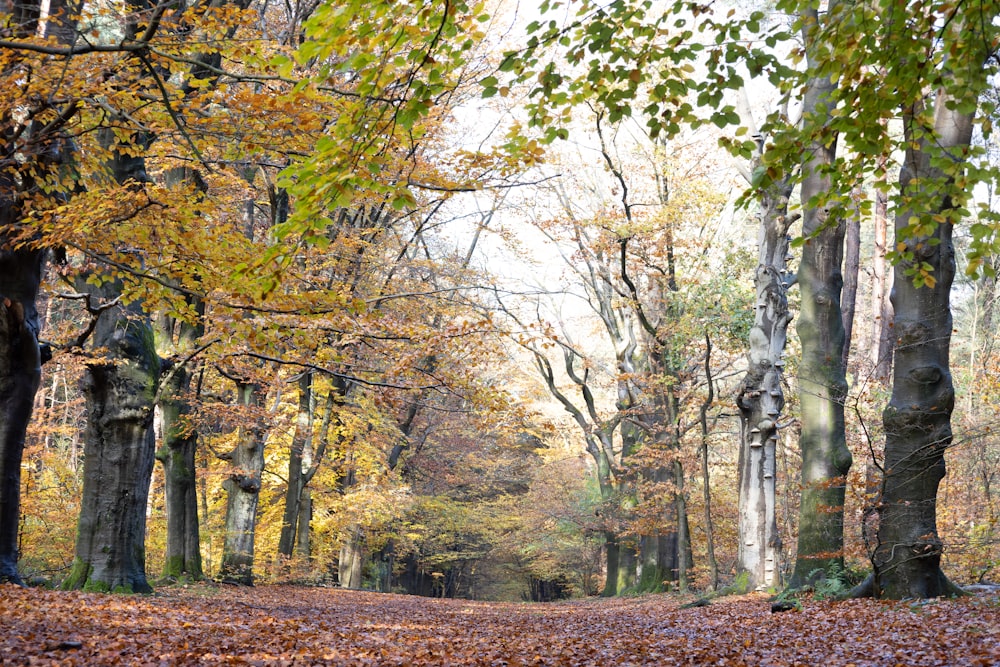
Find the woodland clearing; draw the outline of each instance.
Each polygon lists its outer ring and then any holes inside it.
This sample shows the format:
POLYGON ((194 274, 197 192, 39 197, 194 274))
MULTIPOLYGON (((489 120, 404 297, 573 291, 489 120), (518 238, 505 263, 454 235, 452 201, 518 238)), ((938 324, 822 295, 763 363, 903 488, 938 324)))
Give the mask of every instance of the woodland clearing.
POLYGON ((820 665, 995 665, 1000 663, 1000 598, 995 593, 958 599, 899 602, 806 600, 800 610, 772 614, 768 596, 760 594, 719 598, 704 607, 682 608, 688 598, 666 595, 544 603, 495 603, 289 586, 223 587, 201 585, 164 587, 149 597, 0 587, 0 617, 4 627, 0 644, 0 665, 182 665, 205 664, 256 665, 820 665))

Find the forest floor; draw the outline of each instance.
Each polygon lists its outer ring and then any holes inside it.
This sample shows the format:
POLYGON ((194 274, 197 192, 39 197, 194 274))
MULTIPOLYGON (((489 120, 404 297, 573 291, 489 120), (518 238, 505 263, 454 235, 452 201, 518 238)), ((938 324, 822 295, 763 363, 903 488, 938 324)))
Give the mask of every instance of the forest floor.
POLYGON ((719 598, 704 607, 682 608, 683 599, 665 594, 623 599, 593 599, 545 604, 475 602, 292 586, 224 587, 208 584, 162 588, 150 596, 73 593, 0 585, 0 665, 616 665, 859 665, 1000 665, 1000 597, 995 593, 954 600, 891 603, 857 600, 843 602, 805 601, 801 609, 772 614, 769 599, 762 594, 719 598))

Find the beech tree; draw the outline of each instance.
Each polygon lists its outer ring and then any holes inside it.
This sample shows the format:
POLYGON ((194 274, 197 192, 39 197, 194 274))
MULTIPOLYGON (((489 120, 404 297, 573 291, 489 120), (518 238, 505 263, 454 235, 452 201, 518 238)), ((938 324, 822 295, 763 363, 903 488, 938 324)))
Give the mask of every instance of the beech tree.
MULTIPOLYGON (((749 334, 748 368, 738 391, 736 402, 740 411, 739 524, 738 568, 749 575, 748 585, 752 588, 778 586, 781 582, 781 538, 777 522, 777 450, 779 421, 785 401, 782 383, 788 325, 792 318, 788 303, 787 290, 796 277, 788 271, 790 228, 796 218, 788 211, 794 183, 791 177, 786 176, 760 188, 757 197, 759 223, 758 262, 754 276, 755 291, 754 322, 749 334)), ((761 168, 765 138, 760 135, 752 169, 761 168)), ((754 178, 747 172, 747 180, 754 178)))
MULTIPOLYGON (((830 47, 817 36, 825 34, 817 7, 800 8, 798 17, 805 46, 808 83, 802 101, 803 128, 810 142, 802 164, 800 194, 803 209, 802 254, 798 271, 798 283, 801 295, 801 312, 797 327, 803 352, 799 367, 799 389, 801 409, 802 494, 800 500, 798 546, 790 587, 797 588, 816 578, 843 571, 844 509, 847 474, 853 460, 846 444, 844 405, 847 393, 846 368, 844 358, 845 334, 841 308, 843 281, 842 268, 848 204, 844 201, 855 188, 844 182, 836 192, 829 172, 836 162, 837 135, 829 129, 833 90, 837 85, 836 76, 820 61, 822 50, 830 47)), ((832 3, 821 20, 831 27, 851 20, 852 3, 832 3)))
POLYGON ((164 366, 156 405, 161 421, 161 445, 156 454, 164 469, 165 510, 167 517, 167 545, 164 572, 166 577, 200 579, 203 575, 196 481, 196 455, 198 443, 198 430, 192 418, 195 407, 193 382, 199 369, 192 359, 205 332, 203 302, 198 301, 192 304, 197 314, 194 323, 162 314, 156 320, 156 335, 161 347, 165 347, 164 366))
MULTIPOLYGON (((25 436, 41 374, 40 364, 50 356, 48 348, 39 347, 40 324, 37 304, 47 249, 38 243, 37 232, 24 222, 35 212, 50 209, 62 202, 65 193, 48 187, 65 175, 74 145, 66 127, 76 112, 76 104, 61 105, 42 92, 45 82, 24 81, 23 72, 39 64, 34 54, 4 50, 0 73, 3 88, 12 92, 0 107, 0 291, 0 489, 0 581, 22 582, 17 572, 21 466, 25 436)), ((15 40, 27 40, 39 32, 64 44, 74 36, 63 1, 49 5, 49 17, 40 25, 41 3, 29 0, 0 4, 0 13, 5 19, 4 34, 15 40)))
MULTIPOLYGON (((95 320, 91 342, 95 353, 86 366, 83 386, 88 411, 84 441, 83 493, 73 568, 62 584, 64 588, 100 589, 142 593, 152 592, 145 573, 145 537, 146 509, 155 451, 153 416, 161 363, 155 347, 151 322, 140 301, 123 304, 124 288, 122 280, 84 270, 76 281, 95 320)), ((113 186, 125 186, 132 190, 141 189, 147 180, 144 158, 131 154, 132 143, 143 143, 143 137, 130 136, 126 145, 118 145, 110 131, 103 131, 102 142, 110 152, 108 166, 113 186)), ((142 209, 141 202, 131 214, 136 216, 142 209)))
MULTIPOLYGON (((843 295, 845 224, 875 214, 895 220, 895 239, 874 233, 895 264, 894 391, 883 416, 886 434, 881 491, 865 527, 874 575, 858 592, 898 598, 954 593, 940 566, 946 545, 934 516, 955 403, 949 356, 955 237, 968 231, 970 275, 996 273, 997 215, 973 205, 981 184, 994 181, 977 141, 990 139, 996 103, 984 94, 995 71, 997 4, 778 1, 777 11, 796 20, 794 32, 758 11, 724 19, 717 7, 641 0, 544 2, 522 48, 506 54, 490 76, 477 56, 489 19, 474 1, 427 6, 411 2, 286 5, 130 3, 106 9, 0 0, 0 77, 10 95, 0 105, 0 579, 17 582, 19 491, 26 427, 48 349, 40 344, 39 297, 46 254, 56 255, 53 279, 73 284, 82 322, 54 354, 81 358, 88 414, 78 546, 66 587, 149 591, 143 556, 154 402, 160 409, 167 512, 166 575, 199 577, 202 572, 195 464, 201 427, 226 425, 224 461, 210 463, 226 487, 227 527, 220 572, 225 580, 252 584, 256 557, 263 551, 338 560, 342 583, 458 594, 472 590, 468 573, 519 529, 515 500, 531 478, 511 458, 534 462, 521 432, 533 428, 486 366, 497 363, 495 326, 476 297, 469 252, 452 251, 444 225, 465 215, 454 193, 485 190, 544 157, 543 143, 581 134, 577 110, 587 107, 596 117, 600 159, 611 178, 600 207, 542 227, 573 244, 569 261, 613 349, 601 379, 598 359, 563 322, 539 323, 527 343, 547 388, 579 427, 607 505, 586 529, 605 532, 609 593, 676 580, 685 586, 689 562, 687 431, 702 423, 703 476, 709 492, 708 420, 725 339, 752 312, 747 371, 737 391, 741 431, 738 566, 757 588, 778 584, 780 540, 776 524, 776 446, 784 406, 782 356, 790 314, 786 291, 796 280, 801 290, 799 388, 802 408, 803 496, 793 588, 843 567, 844 488, 850 463, 844 427, 850 298, 843 295), (675 137, 705 129, 749 165, 743 202, 759 207, 760 230, 753 302, 730 308, 727 260, 689 244, 681 223, 722 205, 714 188, 693 205, 670 180, 666 151, 675 137), (526 119, 490 154, 450 139, 451 108, 469 97, 478 78, 487 97, 528 87, 526 119), (777 109, 753 129, 730 102, 734 92, 765 80, 780 94, 777 109), (653 144, 646 167, 625 166, 615 142, 627 129, 653 144), (789 233, 801 211, 800 273, 788 272, 789 233), (869 203, 858 185, 873 180, 892 196, 869 203), (490 482, 476 483, 456 461, 471 462, 490 482), (886 184, 896 156, 903 161, 898 183, 886 184), (547 20, 560 4, 567 22, 547 20)), ((879 374, 886 372, 886 282, 876 265, 879 374)), ((531 594, 543 598, 559 590, 558 581, 535 577, 531 594)), ((562 192, 569 212, 579 196, 562 192)))
MULTIPOLYGON (((863 3, 834 3, 821 15, 816 7, 796 2, 779 3, 778 9, 797 16, 805 45, 792 55, 806 60, 798 71, 781 62, 772 51, 726 37, 756 35, 770 48, 789 42, 790 34, 780 29, 761 29, 763 14, 755 11, 744 21, 718 21, 709 10, 695 13, 697 29, 716 38, 716 47, 691 46, 686 17, 674 21, 675 31, 645 31, 680 13, 678 4, 654 16, 650 4, 617 2, 598 7, 582 3, 568 25, 533 23, 528 29, 535 35, 523 52, 510 52, 503 66, 526 80, 536 76, 528 112, 549 140, 567 135, 565 106, 587 99, 606 106, 613 115, 628 117, 641 98, 651 134, 676 132, 678 124, 704 122, 705 117, 723 128, 734 124, 739 115, 725 101, 726 91, 742 85, 747 70, 752 77, 769 77, 786 96, 804 87, 803 123, 793 131, 779 114, 771 114, 762 134, 781 127, 767 165, 758 170, 750 184, 758 189, 798 170, 804 216, 803 257, 799 278, 803 296, 801 391, 803 406, 804 495, 794 584, 803 583, 820 570, 841 567, 843 555, 843 497, 850 456, 844 442, 845 344, 841 307, 843 232, 853 193, 867 174, 881 175, 877 162, 899 145, 910 154, 896 198, 898 277, 905 276, 924 293, 897 289, 894 304, 898 313, 908 299, 922 328, 931 323, 931 305, 917 306, 939 282, 951 285, 948 263, 934 254, 950 255, 950 238, 935 236, 938 226, 960 222, 965 199, 950 186, 986 179, 968 158, 969 137, 959 132, 945 136, 924 108, 937 108, 936 122, 969 127, 984 78, 990 48, 965 49, 966 44, 990 45, 990 35, 972 33, 970 25, 993 26, 993 5, 970 10, 977 17, 964 23, 965 14, 948 3, 937 3, 918 12, 897 8, 892 12, 863 3), (684 78, 685 62, 697 62, 702 50, 711 75, 694 85, 684 78), (542 49, 559 43, 569 65, 582 65, 583 75, 562 66, 561 60, 539 58, 542 49), (911 127, 900 144, 885 127, 897 118, 911 127), (878 9, 888 16, 874 31, 864 28, 878 9), (894 48, 906 31, 916 31, 905 49, 894 48), (969 58, 943 57, 950 43, 969 58), (647 101, 636 93, 644 83, 653 89, 647 101), (682 101, 688 93, 697 94, 696 106, 682 101), (650 73, 648 63, 671 65, 650 73), (665 107, 674 111, 667 123, 661 120, 665 107), (849 157, 837 156, 839 141, 849 157), (916 192, 928 196, 916 207, 916 192), (922 69, 928 58, 937 66, 922 69), (587 60, 586 52, 604 56, 587 60), (957 157, 948 148, 963 149, 957 157)), ((917 450, 899 449, 901 458, 887 452, 886 490, 891 488, 892 508, 881 502, 881 531, 901 530, 927 536, 928 563, 939 553, 928 517, 937 482, 925 484, 920 496, 921 520, 898 512, 917 500, 901 494, 897 476, 920 479, 899 469, 918 452, 934 453, 920 465, 941 477, 940 455, 950 438, 940 422, 926 423, 936 435, 919 447, 921 439, 905 438, 917 450)), ((895 397, 886 416, 886 428, 900 433, 900 413, 908 429, 921 422, 907 405, 927 405, 918 413, 950 414, 946 353, 940 350, 939 367, 918 390, 901 386, 906 373, 897 358, 895 397)), ((992 237, 990 225, 973 226, 972 268, 977 271, 992 237)), ((751 156, 756 144, 735 138, 724 142, 741 155, 751 156)), ((929 346, 930 333, 904 348, 912 354, 929 346)), ((946 344, 951 321, 940 321, 933 333, 946 344)), ((895 543, 875 548, 876 553, 902 553, 895 543)), ((901 447, 899 438, 889 433, 887 449, 901 447)), ((484 81, 488 94, 500 88, 490 79, 484 81)), ((948 303, 942 300, 935 311, 943 317, 948 303)), ((897 336, 897 356, 904 347, 897 336)))
MULTIPOLYGON (((952 440, 951 419, 955 399, 949 360, 952 325, 950 294, 955 271, 953 231, 968 216, 972 182, 993 177, 977 169, 972 146, 973 131, 992 68, 987 61, 993 54, 999 5, 989 3, 973 6, 935 5, 927 21, 914 35, 911 16, 900 7, 888 7, 881 48, 901 49, 892 61, 881 63, 891 79, 913 75, 908 54, 929 54, 929 68, 898 99, 906 148, 895 200, 896 265, 894 271, 895 342, 892 396, 883 416, 886 435, 884 474, 876 542, 873 546, 873 593, 881 598, 933 597, 957 592, 940 568, 942 546, 936 524, 937 490, 945 471, 944 454, 952 440)), ((978 265, 983 240, 992 238, 991 228, 973 227, 973 269, 978 265)))

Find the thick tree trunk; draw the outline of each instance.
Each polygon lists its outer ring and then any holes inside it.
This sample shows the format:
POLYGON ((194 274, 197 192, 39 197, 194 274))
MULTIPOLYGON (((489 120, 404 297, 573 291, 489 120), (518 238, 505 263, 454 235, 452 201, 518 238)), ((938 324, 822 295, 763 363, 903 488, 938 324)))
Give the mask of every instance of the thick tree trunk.
MULTIPOLYGON (((41 279, 43 253, 39 251, 9 250, 0 251, 0 581, 21 582, 17 572, 20 487, 21 464, 27 426, 31 416, 34 398, 40 382, 41 357, 37 340, 39 321, 35 304, 41 279)), ((0 190, 1 219, 8 216, 6 193, 0 190)))
MULTIPOLYGON (((60 110, 62 121, 40 121, 43 106, 56 107, 52 100, 33 100, 16 112, 5 116, 0 127, 2 166, 0 170, 0 582, 21 583, 17 570, 18 553, 17 540, 20 515, 20 475, 26 432, 40 380, 40 367, 50 354, 48 348, 39 349, 40 323, 36 304, 42 276, 45 250, 23 246, 24 239, 14 248, 8 235, 24 215, 26 202, 40 197, 33 180, 46 171, 62 169, 70 159, 73 146, 62 128, 74 115, 60 110), (26 130, 15 117, 35 118, 26 130)), ((41 7, 39 0, 12 0, 3 6, 11 19, 4 27, 9 37, 26 38, 38 32, 41 7)), ((63 0, 49 0, 49 18, 41 28, 44 36, 68 45, 75 38, 74 23, 63 0)), ((12 50, 2 65, 5 76, 22 66, 12 50)), ((65 193, 59 193, 53 199, 64 199, 65 193)))
POLYGON ((617 542, 618 547, 615 586, 613 595, 620 594, 634 588, 637 583, 638 561, 638 545, 634 539, 618 537, 617 542))
MULTIPOLYGON (((802 456, 802 493, 800 502, 798 548, 795 567, 790 584, 794 588, 807 583, 824 572, 843 568, 843 531, 846 476, 852 463, 852 456, 846 445, 844 409, 847 387, 843 358, 844 336, 840 300, 842 284, 841 269, 844 225, 840 220, 829 225, 821 210, 806 209, 803 233, 812 240, 805 248, 799 270, 802 310, 798 328, 802 351, 799 375, 802 427, 800 441, 802 456)), ((825 190, 826 184, 817 183, 815 188, 803 183, 803 201, 825 190)))
MULTIPOLYGON (((161 368, 151 323, 138 300, 122 307, 124 285, 118 280, 105 282, 98 288, 86 283, 84 275, 76 278, 80 289, 102 305, 91 340, 92 348, 101 352, 86 365, 83 386, 87 410, 84 451, 84 479, 73 570, 63 583, 65 589, 92 589, 144 593, 152 590, 146 579, 145 560, 146 509, 155 455, 155 434, 153 428, 156 394, 161 368)), ((110 128, 100 130, 101 141, 114 152, 107 167, 116 184, 138 189, 147 179, 143 154, 124 150, 110 128)), ((147 135, 133 136, 133 149, 148 145, 147 135)))
MULTIPOLYGON (((802 351, 799 376, 802 428, 800 438, 802 457, 802 493, 800 503, 797 559, 790 584, 794 589, 826 573, 843 569, 843 531, 846 476, 852 463, 852 457, 846 445, 844 406, 847 390, 846 375, 843 363, 845 342, 841 303, 842 280, 841 269, 845 225, 843 220, 829 221, 823 209, 808 207, 804 213, 803 234, 811 240, 805 245, 799 271, 802 311, 798 328, 802 351)), ((819 165, 833 160, 832 151, 812 164, 802 186, 802 200, 807 201, 828 191, 829 182, 816 171, 819 165)))
POLYGON ((666 543, 665 539, 659 536, 641 536, 639 542, 639 556, 637 590, 643 592, 659 592, 663 590, 664 584, 670 577, 670 571, 661 568, 662 546, 666 543))
MULTIPOLYGON (((636 565, 636 579, 633 591, 641 593, 661 592, 669 588, 671 582, 677 581, 680 573, 684 567, 678 548, 681 522, 677 519, 677 511, 682 508, 677 501, 679 497, 675 495, 674 502, 665 505, 660 521, 661 528, 654 533, 640 537, 638 544, 638 561, 636 565)), ((665 466, 656 471, 653 479, 657 484, 664 485, 675 482, 671 471, 665 466)))
MULTIPOLYGON (((196 467, 198 432, 192 419, 195 398, 190 395, 192 381, 200 369, 192 358, 205 332, 205 303, 201 298, 188 294, 186 301, 193 315, 193 320, 180 320, 162 313, 156 320, 157 341, 170 365, 161 388, 158 408, 162 429, 162 441, 157 456, 164 468, 167 539, 164 569, 164 577, 198 580, 203 578, 200 544, 200 530, 196 467)), ((197 171, 187 166, 168 170, 165 179, 167 187, 179 187, 192 184, 203 194, 207 188, 197 171)))
MULTIPOLYGON (((804 162, 800 196, 803 203, 803 235, 806 239, 798 272, 801 300, 801 312, 798 329, 802 349, 799 376, 801 415, 802 486, 796 561, 790 584, 794 589, 828 573, 843 568, 843 530, 846 477, 852 463, 852 456, 846 444, 844 409, 847 387, 844 359, 845 334, 841 306, 843 279, 841 267, 844 249, 845 219, 849 209, 830 200, 831 182, 828 170, 835 160, 836 135, 824 130, 830 113, 825 106, 834 87, 833 80, 821 78, 810 81, 803 102, 803 114, 812 124, 812 132, 823 138, 814 141, 804 162)), ((818 24, 817 14, 809 9, 803 15, 803 33, 812 66, 813 43, 810 28, 818 24)))
MULTIPOLYGON (((90 361, 86 367, 83 384, 87 410, 87 424, 85 432, 83 487, 73 569, 62 585, 66 589, 105 590, 146 593, 152 590, 146 579, 144 546, 147 500, 154 459, 155 444, 153 431, 154 397, 160 369, 160 360, 155 349, 152 330, 138 305, 134 303, 128 308, 117 305, 101 313, 93 338, 94 348, 106 350, 105 354, 90 361)), ((120 286, 109 282, 102 291, 106 295, 118 295, 120 286)))
POLYGON ((748 575, 751 589, 764 589, 781 585, 780 559, 781 541, 776 518, 776 446, 778 439, 778 423, 785 401, 781 382, 788 325, 792 318, 788 308, 787 291, 791 279, 785 269, 789 250, 788 230, 790 222, 787 209, 791 188, 786 182, 773 185, 762 193, 758 247, 758 264, 755 274, 754 323, 749 336, 749 365, 736 398, 740 414, 740 426, 738 544, 738 570, 748 575))
MULTIPOLYGON (((191 359, 177 357, 193 354, 200 338, 204 333, 204 302, 190 298, 197 319, 194 324, 177 320, 168 316, 161 316, 156 323, 159 344, 169 353, 170 365, 162 382, 158 406, 162 433, 161 447, 155 456, 164 467, 165 507, 167 526, 167 539, 164 569, 164 577, 198 580, 204 578, 201 557, 196 465, 198 434, 192 419, 194 411, 190 394, 192 381, 198 367, 191 365, 191 359)), ((172 175, 176 180, 187 171, 183 170, 172 175)))
POLYGON ((895 216, 896 244, 904 247, 903 256, 913 260, 897 262, 892 300, 895 313, 895 343, 892 397, 882 416, 886 435, 884 474, 877 539, 873 555, 875 596, 887 598, 927 598, 959 593, 940 568, 943 546, 936 527, 936 503, 938 486, 945 473, 944 452, 952 442, 951 417, 955 399, 949 357, 952 324, 950 292, 956 270, 951 221, 940 222, 930 237, 914 235, 912 220, 951 214, 956 205, 946 193, 953 187, 954 174, 945 175, 934 160, 961 160, 962 149, 970 144, 974 117, 948 108, 953 101, 938 92, 931 140, 915 133, 920 107, 903 117, 909 147, 900 175, 900 191, 908 202, 918 202, 923 208, 902 207, 895 216), (919 287, 907 272, 914 264, 931 267, 931 280, 919 287))
MULTIPOLYGON (((254 546, 261 477, 264 466, 265 433, 260 423, 260 415, 252 414, 248 418, 249 425, 240 427, 238 443, 229 456, 232 472, 222 485, 227 494, 224 543, 220 574, 221 579, 227 583, 253 585, 254 546)), ((238 403, 254 411, 262 409, 264 396, 257 385, 251 382, 237 382, 238 403)))
POLYGON ((307 485, 302 491, 300 499, 297 521, 298 525, 296 533, 296 541, 295 554, 306 559, 311 556, 311 523, 313 511, 311 489, 307 485))

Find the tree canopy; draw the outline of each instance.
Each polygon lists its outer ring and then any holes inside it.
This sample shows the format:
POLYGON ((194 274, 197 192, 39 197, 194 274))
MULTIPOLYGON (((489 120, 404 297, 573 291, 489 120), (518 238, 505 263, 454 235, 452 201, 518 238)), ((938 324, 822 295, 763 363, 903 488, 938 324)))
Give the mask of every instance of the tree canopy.
POLYGON ((760 7, 643 0, 543 2, 528 14, 503 2, 49 2, 10 0, 0 5, 0 201, 0 578, 18 582, 38 576, 72 588, 147 591, 149 579, 298 580, 434 595, 539 599, 686 588, 815 586, 833 579, 860 596, 934 597, 991 572, 997 557, 994 480, 1000 455, 989 425, 997 237, 995 136, 996 3, 784 0, 760 7), (877 333, 869 323, 893 321, 895 376, 887 379, 877 333), (894 316, 865 274, 885 276, 885 262, 895 265, 894 316), (944 478, 944 458, 968 476, 944 478))

